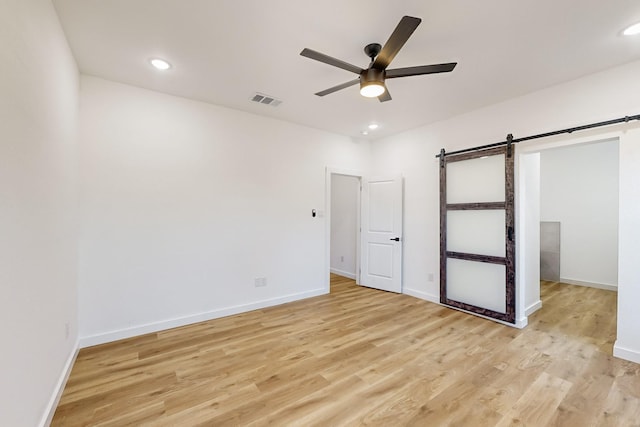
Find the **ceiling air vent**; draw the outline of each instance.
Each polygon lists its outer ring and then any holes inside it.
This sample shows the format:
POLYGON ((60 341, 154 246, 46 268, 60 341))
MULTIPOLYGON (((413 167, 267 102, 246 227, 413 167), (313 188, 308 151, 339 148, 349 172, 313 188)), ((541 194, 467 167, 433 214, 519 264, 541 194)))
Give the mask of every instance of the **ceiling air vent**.
POLYGON ((249 99, 252 101, 258 103, 275 107, 279 106, 282 102, 282 100, 277 99, 269 95, 267 95, 260 93, 256 93, 249 99))

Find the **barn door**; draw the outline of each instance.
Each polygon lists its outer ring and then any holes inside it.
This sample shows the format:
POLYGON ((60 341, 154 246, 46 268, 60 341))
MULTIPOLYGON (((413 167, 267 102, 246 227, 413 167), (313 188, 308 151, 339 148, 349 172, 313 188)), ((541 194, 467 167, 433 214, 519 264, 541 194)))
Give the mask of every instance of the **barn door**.
POLYGON ((440 271, 441 303, 457 308, 510 323, 515 323, 515 244, 513 178, 514 172, 512 146, 507 146, 455 155, 440 156, 440 214, 441 256, 440 271))

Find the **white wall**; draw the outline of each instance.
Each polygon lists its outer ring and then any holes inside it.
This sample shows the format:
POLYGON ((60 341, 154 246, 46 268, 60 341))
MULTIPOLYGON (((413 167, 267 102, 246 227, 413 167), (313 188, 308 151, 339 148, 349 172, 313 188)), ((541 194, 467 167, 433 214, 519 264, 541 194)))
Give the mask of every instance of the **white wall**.
POLYGON ((0 425, 13 427, 38 425, 44 423, 68 364, 75 353, 77 334, 76 230, 77 217, 76 200, 77 151, 75 135, 77 123, 78 78, 76 67, 50 1, 26 0, 5 0, 0 3, 0 323, 0 379, 0 425))
MULTIPOLYGON (((460 148, 504 140, 507 133, 512 133, 517 137, 628 115, 640 113, 640 85, 637 78, 640 73, 640 61, 632 63, 498 104, 441 122, 419 128, 375 142, 373 146, 373 172, 390 169, 401 172, 405 177, 405 257, 404 284, 410 293, 429 299, 438 299, 438 280, 428 281, 428 274, 432 272, 438 277, 439 250, 438 207, 438 162, 434 156, 442 146, 449 151, 460 148)), ((630 188, 632 182, 640 182, 640 165, 631 154, 623 161, 624 153, 637 149, 627 134, 620 138, 620 236, 626 233, 635 236, 635 241, 626 237, 619 242, 619 292, 637 297, 640 290, 640 279, 637 266, 631 265, 631 258, 638 259, 639 223, 623 212, 623 206, 629 206, 625 211, 636 213, 638 206, 638 198, 630 199, 635 190, 630 188)), ((637 314, 627 301, 618 308, 618 338, 633 352, 640 354, 640 338, 631 331, 638 328, 637 314)), ((527 293, 528 286, 538 286, 537 282, 525 284, 518 270, 519 287, 517 294, 520 310, 518 314, 522 318, 524 308, 536 303, 528 300, 534 293, 527 293)), ((547 144, 566 144, 577 138, 577 134, 529 143, 530 149, 547 144)), ((588 132, 596 141, 600 134, 611 133, 610 128, 588 132)), ((636 122, 614 128, 619 130, 635 128, 636 122)), ((527 145, 517 146, 517 152, 527 145)), ((519 252, 526 249, 518 245, 519 252)))
POLYGON ((561 225, 561 237, 560 274, 561 280, 568 283, 581 282, 603 287, 617 287, 618 276, 618 141, 615 139, 598 143, 574 145, 567 147, 545 150, 540 153, 541 221, 559 221, 561 225))
POLYGON ((312 218, 311 209, 325 209, 325 168, 329 165, 341 168, 363 170, 369 155, 370 144, 276 120, 84 76, 81 80, 81 158, 80 317, 82 346, 314 295, 326 292, 328 262, 325 258, 325 217, 312 218), (266 278, 267 287, 254 287, 255 278, 266 278))
POLYGON ((640 363, 640 311, 637 306, 640 299, 640 268, 638 264, 640 256, 640 129, 636 128, 627 132, 621 137, 620 145, 619 162, 620 173, 619 178, 619 247, 618 294, 618 312, 617 339, 614 350, 614 355, 640 363))
POLYGON ((358 177, 338 174, 332 174, 331 181, 331 230, 330 267, 332 272, 355 279, 356 275, 357 237, 357 229, 358 225, 360 181, 358 177))
POLYGON ((540 153, 532 153, 518 156, 515 167, 517 171, 516 190, 517 188, 516 211, 520 214, 516 216, 516 234, 517 238, 516 263, 516 270, 520 283, 530 284, 524 288, 524 298, 518 298, 517 312, 528 316, 543 306, 540 297, 540 285, 536 286, 540 281, 540 250, 518 250, 518 246, 522 248, 533 247, 540 247, 540 153))

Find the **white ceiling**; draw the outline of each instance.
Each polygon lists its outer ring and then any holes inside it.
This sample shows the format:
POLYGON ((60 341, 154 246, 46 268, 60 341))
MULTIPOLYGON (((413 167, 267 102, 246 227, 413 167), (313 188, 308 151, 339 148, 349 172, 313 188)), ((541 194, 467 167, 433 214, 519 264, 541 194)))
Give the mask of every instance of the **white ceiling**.
POLYGON ((370 121, 381 124, 368 138, 376 139, 638 59, 640 59, 640 36, 625 37, 620 34, 625 27, 640 20, 639 0, 450 0, 444 1, 332 0, 53 0, 81 72, 85 74, 314 127, 357 138, 370 121), (394 100, 384 103, 360 96, 357 85, 321 98, 313 93, 353 79, 358 75, 299 56, 305 46, 364 68, 369 64, 362 47, 375 41, 383 45, 403 15, 421 17, 422 23, 388 68, 458 61, 458 67, 451 73, 393 79, 386 83, 394 100), (260 105, 248 100, 257 91, 284 100, 279 107, 260 105), (174 64, 171 70, 163 73, 149 67, 148 58, 162 57, 174 64))

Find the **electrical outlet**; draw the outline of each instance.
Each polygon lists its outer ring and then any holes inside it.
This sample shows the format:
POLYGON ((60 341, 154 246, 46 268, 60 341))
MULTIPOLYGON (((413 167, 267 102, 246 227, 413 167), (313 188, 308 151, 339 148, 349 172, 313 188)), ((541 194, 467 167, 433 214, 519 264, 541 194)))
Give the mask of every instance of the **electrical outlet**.
POLYGON ((267 285, 267 281, 266 277, 259 277, 254 279, 254 286, 257 287, 266 287, 267 285))
POLYGON ((344 262, 344 256, 341 256, 340 259, 341 262, 344 262))

